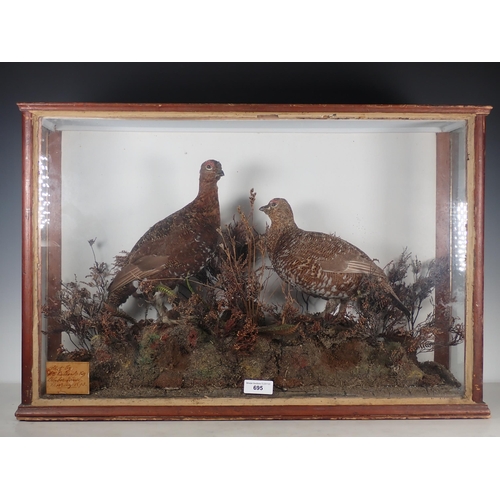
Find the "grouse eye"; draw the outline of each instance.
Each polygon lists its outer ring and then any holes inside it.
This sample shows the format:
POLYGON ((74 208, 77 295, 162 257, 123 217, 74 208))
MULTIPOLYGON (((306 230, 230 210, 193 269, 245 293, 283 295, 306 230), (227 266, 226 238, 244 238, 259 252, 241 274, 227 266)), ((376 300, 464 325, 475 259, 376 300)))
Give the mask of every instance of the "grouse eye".
POLYGON ((212 170, 212 165, 211 164, 207 164, 206 167, 207 170, 212 170))
POLYGON ((273 201, 271 201, 270 204, 271 207, 273 208, 277 206, 277 202, 273 201))

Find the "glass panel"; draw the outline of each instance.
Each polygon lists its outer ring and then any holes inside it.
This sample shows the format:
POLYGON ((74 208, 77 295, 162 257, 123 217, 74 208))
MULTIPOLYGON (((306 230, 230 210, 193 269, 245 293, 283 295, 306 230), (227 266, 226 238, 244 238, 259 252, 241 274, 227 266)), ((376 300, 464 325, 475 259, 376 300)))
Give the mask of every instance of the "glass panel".
MULTIPOLYGON (((371 397, 380 398, 461 396, 465 377, 463 341, 467 202, 465 186, 465 121, 452 120, 366 120, 206 121, 79 119, 43 119, 39 175, 39 215, 43 313, 42 374, 45 360, 91 361, 91 397, 241 397, 245 380, 274 381, 274 397, 371 397), (126 255, 149 229, 198 197, 200 164, 213 158, 221 162, 225 175, 217 182, 220 208, 220 243, 211 247, 217 257, 203 268, 176 275, 175 285, 161 271, 203 239, 205 233, 190 237, 181 231, 170 243, 176 250, 149 247, 141 254, 126 255), (269 201, 284 197, 292 208, 298 228, 321 233, 327 249, 318 240, 305 247, 294 247, 285 237, 277 247, 265 246, 266 229, 280 224, 270 213, 269 201), (107 289, 117 272, 128 264, 134 276, 119 291, 131 288, 122 305, 110 302, 107 289), (315 266, 317 277, 326 272, 326 280, 317 286, 312 275, 300 284, 294 266, 315 266), (350 243, 348 261, 334 252, 337 236, 350 243), (281 268, 276 255, 283 248, 291 256, 289 269, 281 268), (446 229, 445 239, 435 236, 446 229), (343 282, 353 282, 345 292, 343 282)), ((168 218, 161 230, 164 238, 172 229, 168 218)), ((186 216, 182 223, 184 228, 195 220, 186 216)))
MULTIPOLYGON (((465 127, 451 134, 452 186, 452 233, 451 237, 452 253, 452 317, 457 319, 458 323, 464 323, 466 314, 465 309, 466 296, 465 291, 466 279, 467 241, 468 206, 466 184, 466 131, 465 127)), ((450 351, 451 366, 460 381, 464 384, 465 362, 464 343, 460 343, 456 348, 450 351)))

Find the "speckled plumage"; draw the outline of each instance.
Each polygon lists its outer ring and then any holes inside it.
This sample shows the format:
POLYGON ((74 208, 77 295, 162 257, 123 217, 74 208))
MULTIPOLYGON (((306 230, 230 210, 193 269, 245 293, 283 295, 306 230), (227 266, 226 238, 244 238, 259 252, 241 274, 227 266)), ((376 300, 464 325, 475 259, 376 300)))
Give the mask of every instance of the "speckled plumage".
POLYGON ((207 160, 201 165, 199 181, 199 192, 195 199, 186 206, 153 225, 138 241, 131 250, 122 268, 117 274, 109 287, 108 304, 118 308, 136 289, 133 283, 144 279, 154 279, 163 284, 173 288, 177 285, 179 281, 202 270, 213 256, 219 239, 220 215, 217 182, 224 173, 219 162, 215 160, 207 160))
POLYGON ((370 275, 376 278, 380 287, 390 295, 395 305, 408 315, 408 311, 395 294, 390 285, 384 272, 360 249, 348 242, 334 235, 302 230, 295 223, 292 209, 287 201, 281 198, 275 198, 259 209, 270 217, 271 224, 266 233, 266 246, 273 267, 278 276, 298 290, 310 295, 332 301, 346 301, 356 295, 363 279, 370 275))

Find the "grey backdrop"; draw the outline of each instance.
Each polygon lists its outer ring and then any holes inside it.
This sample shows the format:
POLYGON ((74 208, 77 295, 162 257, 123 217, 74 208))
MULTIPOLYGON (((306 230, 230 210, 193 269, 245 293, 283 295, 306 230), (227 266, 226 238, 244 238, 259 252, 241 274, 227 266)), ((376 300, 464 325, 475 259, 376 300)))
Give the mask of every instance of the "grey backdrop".
POLYGON ((2 288, 0 303, 0 382, 20 382, 21 354, 21 117, 15 102, 49 101, 116 102, 316 103, 493 105, 494 109, 487 120, 485 282, 485 382, 500 382, 500 339, 497 332, 500 316, 497 300, 500 290, 500 270, 498 264, 500 240, 500 202, 498 195, 500 191, 500 101, 500 64, 361 63, 301 64, 173 64, 169 63, 139 64, 1 64, 0 69, 0 273, 2 288))

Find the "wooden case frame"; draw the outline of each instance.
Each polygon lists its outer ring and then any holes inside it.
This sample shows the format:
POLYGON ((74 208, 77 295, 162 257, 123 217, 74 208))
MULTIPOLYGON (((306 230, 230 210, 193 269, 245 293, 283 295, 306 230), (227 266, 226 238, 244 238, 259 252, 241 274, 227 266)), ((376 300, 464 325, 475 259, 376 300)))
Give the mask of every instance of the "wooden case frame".
MULTIPOLYGON (((91 420, 272 419, 400 419, 423 418, 488 418, 489 410, 483 399, 483 263, 485 120, 491 108, 486 106, 340 105, 124 104, 68 103, 21 103, 20 108, 23 119, 23 232, 22 259, 22 401, 15 415, 19 420, 91 420), (247 399, 242 398, 173 400, 145 398, 102 399, 65 397, 46 399, 42 393, 40 380, 41 358, 52 360, 59 343, 51 340, 45 352, 41 352, 40 311, 40 274, 38 224, 38 203, 39 163, 41 152, 41 125, 44 118, 146 119, 203 120, 262 120, 278 122, 282 120, 398 120, 402 122, 416 120, 444 122, 458 120, 466 122, 466 134, 467 240, 465 368, 464 395, 454 398, 420 398, 368 399, 312 398, 303 400, 247 399)), ((451 151, 450 134, 444 131, 437 134, 436 184, 437 198, 449 203, 449 168, 451 151)), ((442 230, 436 239, 436 253, 447 252, 450 245, 449 219, 437 223, 442 230)), ((55 131, 47 145, 52 162, 59 163, 61 133, 55 131)), ((53 217, 59 217, 57 202, 60 193, 52 192, 53 217)), ((448 353, 446 349, 435 352, 435 357, 446 365, 448 353)), ((60 266, 60 255, 52 255, 52 270, 60 266)), ((55 277, 47 286, 58 287, 55 277)))

